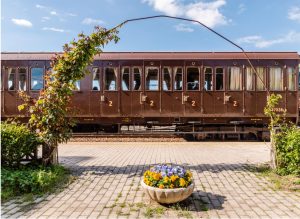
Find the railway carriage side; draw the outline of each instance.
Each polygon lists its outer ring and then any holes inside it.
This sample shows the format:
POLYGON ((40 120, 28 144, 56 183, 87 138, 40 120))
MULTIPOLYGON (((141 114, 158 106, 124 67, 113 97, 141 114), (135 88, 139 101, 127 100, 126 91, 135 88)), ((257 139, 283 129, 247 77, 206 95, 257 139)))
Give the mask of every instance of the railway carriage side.
MULTIPOLYGON (((263 54, 258 57, 250 59, 258 74, 257 76, 249 65, 246 59, 233 53, 205 58, 212 53, 206 53, 199 57, 193 54, 178 53, 176 57, 173 53, 166 53, 159 57, 156 52, 146 56, 142 53, 136 55, 141 58, 135 58, 117 53, 105 56, 96 58, 92 66, 89 66, 90 74, 80 81, 76 82, 72 104, 76 110, 76 118, 78 122, 78 130, 92 130, 97 131, 104 130, 117 131, 123 126, 146 126, 150 128, 156 126, 171 126, 179 133, 193 133, 200 136, 228 135, 232 134, 247 135, 251 133, 260 137, 268 137, 267 126, 268 118, 264 116, 263 109, 266 104, 267 96, 267 91, 279 94, 283 97, 277 109, 278 112, 286 112, 287 119, 293 122, 298 122, 299 111, 298 106, 298 88, 299 56, 294 54, 287 54, 287 59, 283 53, 278 58, 276 53, 268 54, 266 59, 263 54)), ((23 90, 29 93, 32 97, 37 97, 44 84, 43 76, 46 70, 50 70, 50 58, 52 54, 42 56, 31 54, 17 59, 9 58, 2 60, 1 111, 1 120, 20 115, 16 107, 21 103, 17 91, 23 90)), ((23 114, 24 122, 28 118, 23 114)))

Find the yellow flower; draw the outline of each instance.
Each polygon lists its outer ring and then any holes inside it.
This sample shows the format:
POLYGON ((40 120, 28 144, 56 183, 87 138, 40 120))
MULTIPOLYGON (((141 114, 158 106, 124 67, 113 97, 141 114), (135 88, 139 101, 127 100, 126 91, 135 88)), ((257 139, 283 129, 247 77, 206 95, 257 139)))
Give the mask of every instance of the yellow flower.
POLYGON ((164 177, 164 183, 168 183, 169 181, 169 177, 165 176, 167 177, 164 177))
POLYGON ((192 175, 191 171, 187 171, 186 173, 188 178, 189 176, 191 179, 192 175))
POLYGON ((154 173, 153 176, 154 181, 155 180, 159 180, 161 178, 161 174, 159 173, 154 173))
POLYGON ((177 175, 173 175, 170 177, 172 182, 175 182, 179 177, 177 175))
POLYGON ((159 188, 162 189, 164 188, 164 185, 160 184, 162 185, 159 185, 159 188))
POLYGON ((186 181, 182 178, 180 178, 179 183, 180 186, 183 187, 186 185, 186 181))
POLYGON ((175 187, 174 186, 173 184, 170 184, 170 187, 171 189, 175 187))

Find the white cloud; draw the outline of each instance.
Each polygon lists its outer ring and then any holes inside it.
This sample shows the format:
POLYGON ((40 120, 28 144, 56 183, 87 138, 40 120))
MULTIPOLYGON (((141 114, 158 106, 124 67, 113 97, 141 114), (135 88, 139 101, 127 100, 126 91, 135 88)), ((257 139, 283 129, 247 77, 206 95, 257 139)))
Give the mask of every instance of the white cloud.
POLYGON ((42 30, 47 30, 57 32, 69 32, 63 29, 56 28, 52 27, 43 27, 42 30))
POLYGON ((202 22, 204 24, 210 27, 214 27, 218 25, 223 25, 228 23, 228 21, 224 15, 220 12, 220 8, 226 4, 226 0, 214 0, 210 2, 206 2, 199 0, 193 3, 183 4, 181 0, 143 0, 143 2, 147 3, 157 11, 162 12, 167 15, 172 16, 181 16, 185 17, 202 22))
POLYGON ((242 14, 246 9, 246 7, 242 2, 240 5, 239 3, 238 10, 238 14, 242 14))
POLYGON ((57 12, 55 11, 51 11, 50 14, 53 15, 57 15, 57 12))
POLYGON ((300 7, 294 7, 290 9, 288 13, 288 17, 290 20, 294 20, 300 22, 300 7))
POLYGON ((78 15, 77 14, 71 13, 66 13, 67 17, 68 16, 74 17, 78 15))
POLYGON ((177 25, 176 24, 175 28, 177 31, 188 32, 193 32, 194 30, 194 29, 187 25, 182 23, 181 23, 177 25))
POLYGON ((42 9, 46 8, 46 7, 42 5, 37 4, 35 5, 37 9, 38 8, 42 9))
POLYGON ((87 18, 85 18, 82 22, 82 24, 90 25, 93 24, 101 24, 105 23, 105 22, 99 19, 87 18))
POLYGON ((285 36, 275 39, 267 40, 262 37, 263 36, 256 35, 243 37, 238 39, 237 42, 240 43, 247 44, 251 44, 258 48, 264 48, 272 46, 278 44, 289 43, 293 43, 300 42, 300 32, 290 31, 290 32, 285 35, 285 36))
POLYGON ((18 19, 14 18, 10 20, 12 21, 12 22, 17 25, 27 27, 32 27, 33 26, 31 22, 27 20, 23 19, 18 19))
POLYGON ((45 22, 51 19, 52 18, 46 16, 41 18, 43 19, 40 21, 45 22))

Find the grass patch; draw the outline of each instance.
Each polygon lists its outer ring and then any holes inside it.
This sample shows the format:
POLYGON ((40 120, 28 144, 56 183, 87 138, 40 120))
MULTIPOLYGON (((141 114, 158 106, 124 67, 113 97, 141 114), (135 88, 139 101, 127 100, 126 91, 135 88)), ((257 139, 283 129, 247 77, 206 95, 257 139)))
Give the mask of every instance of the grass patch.
POLYGON ((273 171, 268 164, 262 164, 260 165, 254 166, 250 166, 249 169, 251 172, 256 173, 259 177, 263 177, 265 178, 272 183, 272 188, 275 190, 286 190, 299 192, 300 190, 300 176, 292 175, 286 175, 282 176, 277 174, 274 169, 273 171))
POLYGON ((157 217, 161 217, 163 214, 164 216, 164 214, 166 210, 166 208, 159 206, 160 207, 150 208, 152 207, 147 207, 144 213, 144 216, 148 218, 157 217))
POLYGON ((74 177, 71 176, 69 170, 60 165, 44 166, 30 165, 28 166, 22 166, 18 169, 3 167, 1 167, 1 190, 2 188, 1 197, 2 201, 7 201, 17 196, 22 196, 23 200, 29 202, 33 201, 35 195, 43 195, 47 193, 52 193, 63 188, 74 180, 74 177))

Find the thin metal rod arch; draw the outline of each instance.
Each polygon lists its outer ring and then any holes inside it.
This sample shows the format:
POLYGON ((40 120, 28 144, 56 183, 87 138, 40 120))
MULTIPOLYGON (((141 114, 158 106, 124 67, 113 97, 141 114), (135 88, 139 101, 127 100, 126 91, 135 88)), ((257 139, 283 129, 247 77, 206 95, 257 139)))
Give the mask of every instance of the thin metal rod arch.
POLYGON ((256 70, 256 69, 251 62, 249 57, 243 48, 226 37, 218 32, 199 21, 191 19, 180 17, 164 15, 154 15, 156 16, 151 16, 135 18, 126 20, 114 27, 107 31, 109 32, 117 29, 124 25, 124 24, 132 22, 145 20, 159 18, 167 18, 179 20, 187 21, 199 24, 205 28, 212 32, 223 39, 239 49, 240 49, 246 58, 251 68, 262 83, 264 87, 268 94, 269 96, 270 94, 265 83, 259 75, 256 70))

